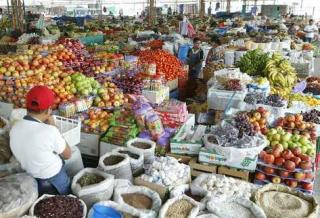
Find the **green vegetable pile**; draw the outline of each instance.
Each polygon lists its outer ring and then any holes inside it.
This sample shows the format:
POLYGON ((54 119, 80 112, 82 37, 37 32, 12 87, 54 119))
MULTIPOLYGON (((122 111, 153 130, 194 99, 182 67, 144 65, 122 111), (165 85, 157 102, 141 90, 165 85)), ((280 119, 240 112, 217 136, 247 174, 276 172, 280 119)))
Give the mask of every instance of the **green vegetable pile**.
POLYGON ((240 68, 241 72, 246 73, 251 76, 263 76, 263 73, 266 67, 266 65, 269 59, 269 53, 266 53, 264 52, 260 49, 254 49, 256 50, 248 51, 236 64, 236 66, 240 68))

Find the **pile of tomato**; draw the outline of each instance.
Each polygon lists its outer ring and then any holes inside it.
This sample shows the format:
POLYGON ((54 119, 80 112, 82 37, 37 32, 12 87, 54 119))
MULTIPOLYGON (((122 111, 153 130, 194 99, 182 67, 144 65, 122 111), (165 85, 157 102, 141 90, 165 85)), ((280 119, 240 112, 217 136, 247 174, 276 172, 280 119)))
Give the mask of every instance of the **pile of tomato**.
POLYGON ((141 51, 138 53, 139 59, 140 64, 150 64, 155 63, 156 65, 157 74, 164 74, 167 81, 171 81, 184 74, 182 63, 173 55, 165 51, 161 50, 144 50, 146 51, 141 51))

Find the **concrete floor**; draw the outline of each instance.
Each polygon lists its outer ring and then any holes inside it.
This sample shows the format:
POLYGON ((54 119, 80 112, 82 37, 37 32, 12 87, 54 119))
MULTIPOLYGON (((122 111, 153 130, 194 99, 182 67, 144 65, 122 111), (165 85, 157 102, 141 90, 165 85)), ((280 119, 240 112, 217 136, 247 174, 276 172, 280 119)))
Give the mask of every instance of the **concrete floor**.
MULTIPOLYGON (((315 189, 314 195, 319 204, 320 204, 320 168, 317 173, 317 175, 314 186, 314 191, 315 189)), ((320 216, 320 212, 319 210, 318 217, 319 218, 320 216)))

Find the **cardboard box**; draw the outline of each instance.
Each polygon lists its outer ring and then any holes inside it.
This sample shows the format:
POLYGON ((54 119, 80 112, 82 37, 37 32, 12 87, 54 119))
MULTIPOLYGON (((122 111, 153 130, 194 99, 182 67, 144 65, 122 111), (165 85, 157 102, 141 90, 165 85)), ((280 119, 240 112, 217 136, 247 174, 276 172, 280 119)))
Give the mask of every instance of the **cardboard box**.
POLYGON ((166 200, 168 191, 166 187, 164 186, 153 183, 152 183, 145 181, 139 177, 136 177, 134 180, 134 185, 140 186, 144 186, 149 188, 154 191, 158 193, 162 201, 164 201, 166 200))
POLYGON ((163 88, 157 91, 146 90, 142 90, 142 95, 150 101, 151 103, 156 104, 160 104, 164 101, 169 99, 170 92, 169 87, 165 86, 163 88))
POLYGON ((90 134, 81 132, 81 134, 80 143, 77 145, 80 150, 82 154, 93 156, 99 156, 99 145, 100 135, 94 134, 90 134))
POLYGON ((110 152, 116 148, 120 147, 124 147, 125 146, 120 146, 104 142, 101 141, 99 147, 100 147, 99 152, 100 150, 99 155, 100 157, 106 153, 110 152))
POLYGON ((223 155, 218 153, 218 152, 213 149, 201 148, 200 152, 199 153, 199 162, 203 163, 219 165, 237 168, 240 169, 251 171, 255 171, 257 163, 258 157, 258 155, 255 156, 255 158, 251 158, 244 156, 242 157, 244 158, 238 158, 233 161, 228 160, 228 158, 223 155))

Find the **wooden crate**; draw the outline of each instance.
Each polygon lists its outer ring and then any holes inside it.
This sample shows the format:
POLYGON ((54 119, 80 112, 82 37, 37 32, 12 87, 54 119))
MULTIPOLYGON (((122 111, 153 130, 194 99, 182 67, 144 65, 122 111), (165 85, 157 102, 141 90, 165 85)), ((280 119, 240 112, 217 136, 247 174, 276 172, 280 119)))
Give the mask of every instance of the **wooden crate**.
POLYGON ((232 177, 246 181, 250 182, 250 173, 247 171, 234 168, 223 166, 219 166, 217 172, 218 174, 225 175, 231 177, 232 177))
POLYGON ((216 173, 217 171, 217 166, 213 165, 207 165, 201 164, 197 162, 197 158, 192 158, 189 163, 189 165, 191 169, 191 176, 195 177, 203 173, 216 173))
POLYGON ((165 155, 176 158, 180 163, 183 163, 188 165, 190 161, 193 157, 184 155, 172 154, 173 153, 168 153, 165 155))

